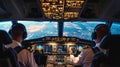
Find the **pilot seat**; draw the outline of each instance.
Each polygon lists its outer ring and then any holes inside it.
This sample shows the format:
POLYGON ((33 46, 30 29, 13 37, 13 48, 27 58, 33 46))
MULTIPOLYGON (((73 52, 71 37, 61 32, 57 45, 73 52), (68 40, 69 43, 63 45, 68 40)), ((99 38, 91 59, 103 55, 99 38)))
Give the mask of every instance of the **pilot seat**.
POLYGON ((6 48, 5 45, 7 45, 13 42, 12 41, 12 40, 7 32, 3 30, 0 30, 0 67, 20 67, 19 63, 17 59, 17 54, 15 50, 11 48, 6 48))
POLYGON ((107 50, 106 53, 101 52, 96 54, 95 55, 93 58, 91 67, 120 67, 120 53, 119 55, 120 47, 120 35, 107 35, 109 36, 105 36, 102 40, 100 46, 101 48, 107 50))

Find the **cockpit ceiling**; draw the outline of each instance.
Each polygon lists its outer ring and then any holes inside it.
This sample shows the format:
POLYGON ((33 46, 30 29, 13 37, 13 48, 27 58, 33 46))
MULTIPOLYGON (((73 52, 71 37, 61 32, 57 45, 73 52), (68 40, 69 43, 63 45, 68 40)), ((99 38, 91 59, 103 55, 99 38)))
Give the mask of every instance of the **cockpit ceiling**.
POLYGON ((5 19, 9 20, 13 19, 18 20, 20 19, 25 20, 30 20, 28 19, 33 20, 31 19, 36 20, 42 20, 46 21, 44 20, 57 21, 69 21, 74 20, 72 21, 77 20, 77 21, 80 20, 109 20, 113 19, 111 20, 116 20, 120 21, 120 13, 119 15, 120 11, 119 7, 120 5, 120 0, 110 0, 112 1, 108 0, 18 0, 20 1, 12 0, 0 0, 0 19, 5 19))
POLYGON ((56 20, 65 20, 78 18, 80 12, 82 7, 85 0, 40 0, 42 7, 42 9, 46 18, 56 20))

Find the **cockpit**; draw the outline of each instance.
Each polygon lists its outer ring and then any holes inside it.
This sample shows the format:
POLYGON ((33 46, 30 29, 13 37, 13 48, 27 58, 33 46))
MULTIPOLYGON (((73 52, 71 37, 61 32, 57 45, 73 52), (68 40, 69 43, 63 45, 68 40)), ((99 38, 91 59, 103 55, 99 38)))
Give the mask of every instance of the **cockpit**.
MULTIPOLYGON (((24 21, 19 20, 15 22, 17 23, 21 23, 25 25, 27 29, 28 35, 24 42, 23 43, 26 48, 27 49, 32 52, 33 51, 35 51, 34 55, 37 55, 45 59, 42 59, 42 62, 45 62, 40 64, 44 64, 47 67, 74 67, 74 64, 71 63, 70 56, 70 48, 72 48, 73 53, 71 53, 75 56, 78 56, 82 50, 86 48, 95 46, 95 42, 91 40, 93 39, 91 37, 93 30, 94 32, 94 27, 99 24, 105 24, 108 22, 104 21, 89 21, 85 22, 81 21, 69 22, 64 22, 62 28, 60 27, 59 26, 60 23, 58 22, 46 21, 24 21), (59 31, 63 30, 62 33, 59 31)), ((14 22, 12 21, 1 21, 0 26, 1 29, 4 30, 8 31, 14 22)), ((120 32, 116 32, 120 30, 119 28, 120 26, 118 22, 113 22, 111 25, 110 29, 112 34, 120 34, 120 32)), ((41 59, 39 57, 39 61, 41 61, 41 59)), ((38 59, 36 56, 35 57, 38 59)))
POLYGON ((8 32, 11 27, 16 24, 19 23, 23 24, 26 28, 27 32, 27 37, 22 43, 25 49, 29 50, 30 52, 34 52, 34 56, 35 60, 39 66, 40 67, 73 67, 77 66, 75 65, 70 61, 72 61, 70 57, 71 49, 72 51, 72 55, 74 55, 76 57, 80 54, 82 50, 88 48, 92 48, 96 44, 94 40, 92 38, 92 33, 94 32, 94 28, 98 25, 100 24, 104 24, 108 26, 112 35, 116 34, 120 35, 120 16, 119 11, 120 13, 119 4, 119 0, 114 1, 112 0, 111 1, 107 0, 106 1, 102 0, 22 0, 18 1, 14 0, 1 0, 0 3, 0 30, 4 30, 8 32))

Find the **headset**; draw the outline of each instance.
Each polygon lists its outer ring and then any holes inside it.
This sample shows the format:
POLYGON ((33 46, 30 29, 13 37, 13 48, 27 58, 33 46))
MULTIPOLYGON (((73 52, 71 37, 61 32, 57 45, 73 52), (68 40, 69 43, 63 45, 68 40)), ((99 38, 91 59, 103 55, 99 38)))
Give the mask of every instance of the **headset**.
POLYGON ((9 31, 9 33, 12 37, 15 33, 19 34, 18 30, 19 31, 22 31, 23 33, 23 38, 24 40, 27 36, 27 33, 26 28, 23 24, 19 23, 15 23, 17 24, 12 25, 9 31))
POLYGON ((92 34, 92 40, 97 39, 97 33, 98 31, 102 32, 102 31, 106 33, 102 35, 104 36, 106 35, 110 35, 111 33, 109 28, 108 25, 104 24, 100 24, 98 25, 94 28, 94 32, 92 34))

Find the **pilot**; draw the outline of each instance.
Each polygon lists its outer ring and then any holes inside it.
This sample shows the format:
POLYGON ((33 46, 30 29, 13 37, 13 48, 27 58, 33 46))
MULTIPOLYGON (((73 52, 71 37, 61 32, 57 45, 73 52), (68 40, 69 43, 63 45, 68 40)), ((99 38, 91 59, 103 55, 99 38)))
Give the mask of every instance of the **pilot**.
POLYGON ((100 43, 103 37, 109 35, 111 35, 111 33, 109 29, 108 25, 104 24, 100 24, 96 26, 93 33, 92 34, 92 40, 94 40, 96 44, 94 48, 95 49, 94 53, 99 52, 99 51, 106 52, 106 50, 100 48, 100 43), (96 51, 96 49, 97 49, 97 50, 96 51))
MULTIPOLYGON (((15 49, 17 47, 21 47, 22 48, 22 44, 21 44, 23 40, 27 37, 27 32, 25 26, 22 24, 18 23, 14 25, 13 25, 9 31, 10 35, 12 36, 13 40, 12 44, 10 45, 9 46, 15 49)), ((23 49, 19 52, 17 50, 18 54, 18 60, 20 63, 21 67, 38 67, 34 59, 33 54, 33 53, 26 49, 23 49)))
MULTIPOLYGON (((93 33, 92 37, 93 39, 96 43, 95 47, 93 48, 91 48, 87 47, 89 48, 84 48, 81 52, 77 57, 69 56, 72 57, 72 63, 75 65, 79 65, 83 67, 90 67, 92 59, 95 54, 96 53, 102 51, 106 51, 102 49, 98 46, 100 46, 100 42, 103 37, 109 34, 109 27, 107 25, 103 24, 100 24, 96 26, 93 33), (95 49, 95 50, 92 49, 96 48, 95 49)), ((70 53, 70 55, 71 55, 71 54, 70 53)))

